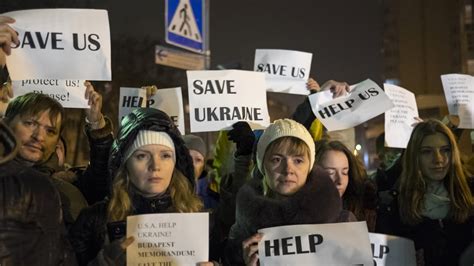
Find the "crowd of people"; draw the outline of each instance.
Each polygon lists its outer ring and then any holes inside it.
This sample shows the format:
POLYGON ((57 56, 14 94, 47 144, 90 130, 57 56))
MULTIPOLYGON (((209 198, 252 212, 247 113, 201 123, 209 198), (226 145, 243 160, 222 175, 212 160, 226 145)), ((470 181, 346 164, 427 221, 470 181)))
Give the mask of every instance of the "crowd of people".
MULTIPOLYGON (((87 81, 85 97, 88 101, 86 133, 90 148, 89 165, 82 169, 64 167, 65 141, 61 138, 64 122, 64 109, 59 102, 44 94, 29 93, 11 100, 13 92, 7 75, 1 75, 1 104, 7 106, 0 124, 0 265, 126 265, 126 248, 136 240, 132 237, 126 238, 125 232, 127 216, 144 214, 209 212, 209 260, 199 265, 258 265, 258 244, 262 237, 258 229, 284 225, 313 224, 366 221, 368 231, 405 237, 414 241, 418 265, 472 265, 474 261, 473 226, 473 191, 472 174, 467 170, 474 160, 462 160, 457 138, 450 127, 435 119, 421 121, 415 125, 406 149, 386 150, 384 154, 395 154, 381 166, 373 176, 369 176, 361 161, 344 142, 331 138, 314 115, 307 99, 299 106, 291 118, 275 120, 264 131, 253 131, 247 122, 236 122, 230 131, 220 132, 213 164, 207 165, 208 144, 196 135, 182 135, 168 114, 153 108, 137 108, 122 119, 115 137, 112 122, 102 111, 102 96, 87 81), (224 167, 224 160, 233 161, 224 167)), ((4 57, 11 53, 11 44, 18 42, 17 34, 11 26, 13 19, 0 16, 0 59, 2 73, 6 73, 4 57)), ((309 91, 331 90, 333 97, 340 97, 350 90, 346 82, 329 81, 320 86, 313 78, 307 84, 309 91)))

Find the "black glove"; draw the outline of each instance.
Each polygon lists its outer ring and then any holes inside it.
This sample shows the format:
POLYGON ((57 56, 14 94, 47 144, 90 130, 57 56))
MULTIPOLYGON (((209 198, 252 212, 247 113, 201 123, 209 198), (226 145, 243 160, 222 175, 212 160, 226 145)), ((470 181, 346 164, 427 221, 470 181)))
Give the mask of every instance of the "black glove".
POLYGON ((236 149, 235 156, 244 155, 248 155, 252 153, 254 141, 255 141, 255 136, 252 130, 247 122, 239 121, 232 125, 233 129, 228 132, 228 139, 236 143, 236 149))

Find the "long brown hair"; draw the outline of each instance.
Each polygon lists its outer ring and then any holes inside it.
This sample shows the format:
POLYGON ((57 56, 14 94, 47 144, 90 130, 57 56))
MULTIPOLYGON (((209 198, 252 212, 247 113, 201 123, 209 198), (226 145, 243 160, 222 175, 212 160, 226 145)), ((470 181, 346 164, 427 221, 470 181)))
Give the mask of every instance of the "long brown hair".
MULTIPOLYGON (((108 205, 107 214, 107 218, 108 222, 111 222, 125 220, 127 216, 133 214, 133 205, 130 196, 133 184, 132 185, 127 175, 126 166, 122 166, 119 170, 114 180, 111 199, 108 205)), ((203 206, 202 202, 195 194, 189 181, 179 170, 175 168, 172 177, 170 184, 167 190, 171 197, 172 205, 175 212, 185 213, 186 212, 198 212, 202 210, 203 206)))
POLYGON ((449 141, 451 149, 451 154, 449 170, 444 180, 444 184, 448 190, 451 208, 450 215, 454 221, 460 223, 466 221, 474 203, 466 175, 461 164, 460 153, 454 136, 450 129, 438 120, 431 119, 420 123, 414 128, 407 147, 402 159, 402 172, 400 177, 399 192, 398 200, 400 216, 403 222, 407 224, 417 224, 422 221, 423 201, 427 186, 427 183, 421 171, 420 152, 421 144, 426 136, 440 133, 446 136, 449 141))
POLYGON ((322 162, 327 151, 336 151, 344 153, 349 163, 349 169, 348 173, 349 179, 348 185, 345 192, 342 197, 344 208, 354 213, 358 220, 366 220, 364 209, 364 196, 366 184, 368 181, 367 174, 362 164, 342 142, 338 141, 330 141, 325 139, 316 142, 316 155, 315 160, 316 164, 320 164, 322 162))

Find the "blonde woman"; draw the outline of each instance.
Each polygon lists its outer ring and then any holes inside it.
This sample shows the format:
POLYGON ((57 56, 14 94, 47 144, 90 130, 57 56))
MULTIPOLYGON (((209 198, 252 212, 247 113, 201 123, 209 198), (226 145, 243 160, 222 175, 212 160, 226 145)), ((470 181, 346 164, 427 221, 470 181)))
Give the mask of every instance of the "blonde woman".
POLYGON ((194 193, 194 173, 192 160, 179 132, 169 117, 160 110, 139 108, 134 111, 123 119, 118 135, 111 150, 109 162, 109 169, 113 178, 112 194, 110 199, 94 205, 82 212, 70 230, 70 240, 75 250, 80 265, 86 265, 91 262, 101 265, 125 265, 125 248, 133 242, 133 238, 124 239, 126 217, 132 215, 155 213, 184 212, 199 212, 202 208, 202 203, 194 193))

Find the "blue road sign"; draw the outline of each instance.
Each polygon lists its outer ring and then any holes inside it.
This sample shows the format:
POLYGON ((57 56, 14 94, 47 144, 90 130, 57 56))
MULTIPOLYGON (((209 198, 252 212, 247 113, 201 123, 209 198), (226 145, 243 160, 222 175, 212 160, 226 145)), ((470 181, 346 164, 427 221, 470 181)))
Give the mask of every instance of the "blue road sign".
POLYGON ((208 20, 209 0, 166 0, 166 9, 165 22, 166 42, 173 45, 195 52, 203 54, 208 54, 209 47, 208 24, 208 20))

